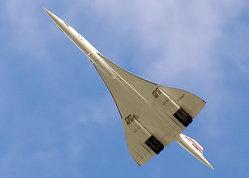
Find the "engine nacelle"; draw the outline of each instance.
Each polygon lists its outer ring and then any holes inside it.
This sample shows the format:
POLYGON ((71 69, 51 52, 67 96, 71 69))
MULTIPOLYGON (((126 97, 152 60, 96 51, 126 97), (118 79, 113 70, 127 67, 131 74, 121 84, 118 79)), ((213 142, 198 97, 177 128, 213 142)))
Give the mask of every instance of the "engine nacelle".
POLYGON ((171 116, 173 115, 180 123, 186 127, 192 122, 192 117, 178 105, 177 104, 174 100, 171 99, 168 95, 158 88, 152 93, 156 99, 159 104, 164 108, 169 116, 171 116))

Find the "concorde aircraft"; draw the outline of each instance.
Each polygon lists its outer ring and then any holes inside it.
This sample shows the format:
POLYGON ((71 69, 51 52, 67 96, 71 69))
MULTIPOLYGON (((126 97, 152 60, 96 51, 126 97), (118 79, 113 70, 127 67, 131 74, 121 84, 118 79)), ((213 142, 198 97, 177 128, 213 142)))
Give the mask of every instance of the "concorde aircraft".
POLYGON ((186 91, 160 85, 148 81, 128 72, 115 64, 106 58, 81 35, 74 29, 64 21, 48 10, 44 9, 58 27, 68 38, 72 40, 75 44, 89 59, 105 83, 113 98, 121 116, 127 144, 130 153, 135 162, 140 166, 144 164, 157 154, 159 154, 165 147, 175 140, 179 144, 202 162, 211 168, 214 169, 210 163, 206 159, 203 155, 203 147, 193 139, 183 134, 184 129, 188 126, 205 105, 205 101, 191 93, 186 91))

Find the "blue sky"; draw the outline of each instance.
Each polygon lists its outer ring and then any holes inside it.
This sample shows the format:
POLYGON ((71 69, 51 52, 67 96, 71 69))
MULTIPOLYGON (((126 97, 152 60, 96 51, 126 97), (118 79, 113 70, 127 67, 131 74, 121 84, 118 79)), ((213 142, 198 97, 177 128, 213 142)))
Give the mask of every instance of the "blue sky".
POLYGON ((9 0, 0 2, 0 43, 1 47, 0 58, 0 177, 6 178, 19 177, 82 177, 145 177, 152 178, 175 177, 249 177, 249 111, 248 107, 249 103, 249 4, 247 0, 188 0, 146 0, 142 1, 134 0, 62 0, 55 2, 49 1, 9 0), (138 167, 129 154, 124 137, 122 125, 118 111, 107 89, 88 59, 58 29, 44 11, 44 6, 66 21, 91 42, 103 54, 117 64, 137 75, 160 84, 183 89, 195 93, 207 102, 206 107, 183 133, 198 141, 204 148, 204 155, 216 169, 213 171, 197 160, 174 142, 144 166, 138 167))

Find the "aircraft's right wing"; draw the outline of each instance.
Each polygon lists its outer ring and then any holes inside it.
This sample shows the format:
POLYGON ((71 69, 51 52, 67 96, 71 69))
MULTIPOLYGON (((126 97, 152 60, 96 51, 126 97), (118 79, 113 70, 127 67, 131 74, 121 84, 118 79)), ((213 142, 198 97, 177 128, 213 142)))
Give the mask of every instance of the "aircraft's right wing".
POLYGON ((144 164, 161 151, 163 150, 164 146, 139 123, 135 116, 130 115, 125 119, 122 120, 124 128, 127 145, 130 153, 132 157, 139 166, 143 165, 144 164))
POLYGON ((110 67, 110 71, 104 71, 98 64, 92 63, 104 81, 110 92, 116 104, 122 119, 128 149, 132 157, 138 165, 143 165, 162 150, 175 139, 176 135, 179 135, 183 131, 202 108, 205 104, 202 99, 186 91, 158 85, 136 76, 130 73, 113 63, 100 54, 98 54, 110 67))

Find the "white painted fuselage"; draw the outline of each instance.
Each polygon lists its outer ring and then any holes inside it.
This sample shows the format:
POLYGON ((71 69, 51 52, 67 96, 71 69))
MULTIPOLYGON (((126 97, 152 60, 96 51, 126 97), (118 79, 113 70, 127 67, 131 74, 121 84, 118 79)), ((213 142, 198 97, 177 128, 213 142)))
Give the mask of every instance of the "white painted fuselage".
POLYGON ((67 35, 69 39, 73 41, 78 48, 88 57, 104 81, 110 92, 116 104, 122 119, 124 127, 127 144, 130 152, 134 160, 140 165, 144 164, 157 153, 157 149, 161 149, 160 144, 166 146, 175 140, 192 154, 205 164, 212 168, 211 164, 204 158, 203 154, 199 152, 198 147, 199 144, 193 144, 185 135, 181 134, 185 128, 199 112, 204 106, 206 102, 192 94, 182 90, 162 86, 142 79, 124 70, 107 59, 79 33, 69 25, 61 19, 46 9, 45 10, 61 31, 67 35), (182 115, 187 114, 186 118, 191 118, 190 122, 184 123, 179 119, 174 118, 182 115), (155 140, 159 142, 158 148, 152 148, 155 140), (145 143, 152 138, 152 143, 145 143), (178 113, 179 116, 174 115, 178 113))

